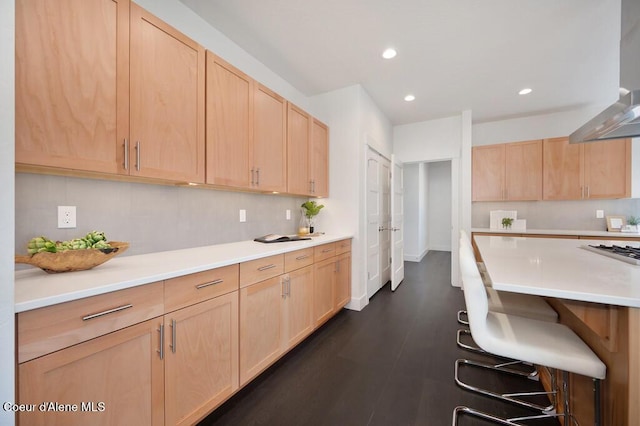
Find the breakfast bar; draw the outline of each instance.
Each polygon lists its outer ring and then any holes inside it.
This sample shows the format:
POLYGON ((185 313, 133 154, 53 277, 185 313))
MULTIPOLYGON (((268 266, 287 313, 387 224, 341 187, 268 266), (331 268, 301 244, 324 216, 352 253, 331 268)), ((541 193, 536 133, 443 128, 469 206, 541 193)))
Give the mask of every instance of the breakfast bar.
MULTIPOLYGON (((502 235, 475 235, 473 239, 477 254, 483 262, 495 290, 544 296, 559 314, 560 321, 570 327, 588 344, 607 366, 607 377, 604 382, 602 402, 604 425, 633 425, 640 416, 638 404, 640 396, 640 267, 584 248, 590 245, 615 245, 640 247, 640 242, 628 241, 525 237, 502 235)), ((574 412, 581 424, 592 424, 592 409, 587 401, 590 390, 589 379, 573 375, 571 398, 574 412)))

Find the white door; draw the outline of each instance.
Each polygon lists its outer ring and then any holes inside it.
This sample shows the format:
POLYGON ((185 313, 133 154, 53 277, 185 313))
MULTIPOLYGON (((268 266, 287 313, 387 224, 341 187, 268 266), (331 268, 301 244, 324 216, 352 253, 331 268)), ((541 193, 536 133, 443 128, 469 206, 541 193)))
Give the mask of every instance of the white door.
POLYGON ((380 263, 380 234, 379 230, 380 216, 380 190, 379 175, 378 171, 379 167, 380 157, 375 151, 369 149, 367 153, 367 176, 366 189, 367 193, 366 200, 367 206, 366 210, 367 220, 367 295, 370 299, 381 286, 380 263))
POLYGON ((380 221, 380 264, 381 286, 384 286, 387 282, 391 281, 392 273, 391 261, 392 257, 391 230, 392 226, 391 193, 391 164, 389 160, 380 156, 379 178, 380 186, 380 200, 381 204, 380 209, 381 214, 380 221))
POLYGON ((403 196, 403 169, 402 164, 397 163, 392 155, 393 171, 391 177, 392 196, 391 199, 392 224, 391 228, 392 232, 392 258, 391 267, 392 271, 391 282, 391 288, 393 292, 404 279, 404 254, 403 249, 404 245, 403 236, 404 225, 403 196))

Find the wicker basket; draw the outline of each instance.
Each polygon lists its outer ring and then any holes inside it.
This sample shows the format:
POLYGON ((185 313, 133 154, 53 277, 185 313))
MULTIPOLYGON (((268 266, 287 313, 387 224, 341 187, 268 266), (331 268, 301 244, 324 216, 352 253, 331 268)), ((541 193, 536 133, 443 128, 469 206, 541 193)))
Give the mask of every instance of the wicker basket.
POLYGON ((23 263, 38 267, 48 273, 55 273, 88 270, 105 262, 128 249, 130 243, 113 241, 108 243, 112 248, 102 249, 69 250, 55 253, 47 252, 43 252, 32 255, 15 255, 15 263, 23 263))

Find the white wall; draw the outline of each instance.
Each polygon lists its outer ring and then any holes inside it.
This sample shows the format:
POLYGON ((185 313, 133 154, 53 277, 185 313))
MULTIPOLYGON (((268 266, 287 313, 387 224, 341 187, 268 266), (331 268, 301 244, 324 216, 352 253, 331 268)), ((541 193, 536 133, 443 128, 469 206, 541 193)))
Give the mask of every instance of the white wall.
MULTIPOLYGON (((2 0, 0 4, 0 164, 0 180, 2 187, 0 194, 0 238, 3 248, 0 252, 0 343, 0 403, 15 401, 15 376, 14 293, 14 222, 15 218, 14 203, 14 163, 15 159, 14 148, 15 111, 14 102, 14 79, 15 7, 15 0, 2 0)), ((0 409, 0 425, 11 425, 15 423, 14 413, 0 409)))
POLYGON ((404 261, 420 262, 429 250, 427 238, 428 232, 427 214, 428 210, 428 184, 427 163, 410 163, 404 165, 403 170, 404 196, 404 229, 406 230, 403 237, 404 245, 404 261))
POLYGON ((460 227, 470 233, 471 219, 471 124, 472 116, 471 111, 463 111, 460 116, 398 126, 394 127, 394 153, 399 160, 405 162, 425 162, 451 160, 452 171, 451 188, 452 195, 451 232, 452 250, 451 265, 451 277, 452 285, 460 286, 459 277, 457 242, 460 227))
POLYGON ((608 105, 604 105, 562 112, 491 122, 473 124, 472 132, 473 146, 485 145, 557 137, 567 136, 603 110, 608 105))
POLYGON ((451 251, 452 247, 451 229, 452 225, 452 172, 451 161, 441 161, 435 162, 427 163, 428 177, 428 208, 425 214, 428 225, 428 244, 429 250, 451 251))
POLYGON ((392 128, 390 123, 359 84, 313 97, 310 102, 318 113, 326 117, 325 122, 330 126, 330 197, 321 201, 326 206, 318 219, 318 228, 330 232, 336 231, 352 233, 354 237, 352 244, 352 301, 346 306, 351 309, 360 310, 368 304, 366 289, 366 204, 365 200, 366 164, 365 160, 367 143, 383 155, 390 157, 392 150, 392 128))

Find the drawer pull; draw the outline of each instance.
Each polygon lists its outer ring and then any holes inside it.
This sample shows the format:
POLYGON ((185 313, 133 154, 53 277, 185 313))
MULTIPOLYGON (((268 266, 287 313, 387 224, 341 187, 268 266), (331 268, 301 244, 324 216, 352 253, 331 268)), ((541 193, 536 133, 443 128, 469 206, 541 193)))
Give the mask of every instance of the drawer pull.
POLYGON ((296 260, 303 260, 309 258, 309 255, 303 255, 296 257, 296 260))
POLYGON ((277 266, 274 264, 268 264, 270 265, 263 266, 258 268, 258 271, 263 271, 274 268, 277 266))
POLYGON ((121 306, 101 312, 85 316, 81 319, 84 321, 87 321, 95 318, 114 313, 130 308, 134 306, 131 304, 121 306))
POLYGON ((216 280, 209 282, 201 284, 195 286, 196 288, 197 289, 201 289, 210 286, 218 284, 223 283, 224 280, 222 279, 216 279, 216 280))
POLYGON ((325 253, 330 252, 334 250, 333 248, 325 248, 327 249, 323 249, 322 252, 323 253, 325 253))

